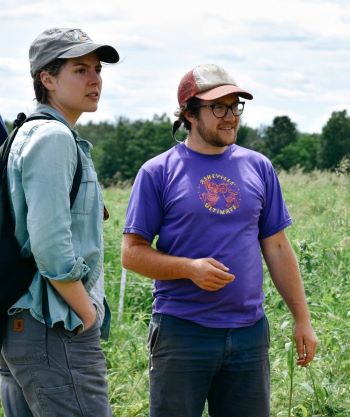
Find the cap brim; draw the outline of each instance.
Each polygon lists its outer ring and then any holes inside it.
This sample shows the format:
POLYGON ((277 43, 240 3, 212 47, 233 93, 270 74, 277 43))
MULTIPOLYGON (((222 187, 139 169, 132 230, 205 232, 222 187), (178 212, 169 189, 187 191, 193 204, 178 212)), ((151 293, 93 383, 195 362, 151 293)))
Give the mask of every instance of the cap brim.
POLYGON ((99 57, 100 61, 108 63, 115 63, 119 61, 119 55, 115 48, 109 45, 102 45, 90 43, 83 43, 69 49, 69 50, 60 55, 58 58, 75 58, 83 56, 92 52, 96 51, 99 57))
POLYGON ((205 100, 211 100, 215 99, 234 93, 241 97, 245 98, 249 100, 253 99, 253 95, 246 91, 236 86, 226 84, 228 85, 223 85, 206 91, 195 95, 195 97, 205 100))

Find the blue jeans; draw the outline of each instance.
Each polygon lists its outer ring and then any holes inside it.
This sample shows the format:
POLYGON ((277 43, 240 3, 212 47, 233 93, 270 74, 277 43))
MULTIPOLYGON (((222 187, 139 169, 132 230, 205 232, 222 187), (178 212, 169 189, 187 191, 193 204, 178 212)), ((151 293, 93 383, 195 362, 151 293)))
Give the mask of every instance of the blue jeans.
POLYGON ((269 355, 269 330, 267 318, 265 316, 252 326, 232 329, 207 328, 186 320, 163 314, 154 314, 150 323, 148 344, 150 352, 149 372, 150 376, 150 417, 201 417, 207 400, 210 417, 269 417, 270 378, 269 355))

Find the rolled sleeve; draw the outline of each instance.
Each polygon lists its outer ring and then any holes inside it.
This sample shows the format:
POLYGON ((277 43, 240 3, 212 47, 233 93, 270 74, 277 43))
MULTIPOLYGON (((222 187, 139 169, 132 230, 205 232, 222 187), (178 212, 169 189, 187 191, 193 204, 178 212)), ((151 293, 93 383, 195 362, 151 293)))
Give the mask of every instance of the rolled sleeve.
POLYGON ((90 268, 86 265, 84 260, 82 257, 78 257, 73 267, 68 273, 57 276, 49 276, 46 273, 46 277, 52 280, 68 281, 72 282, 73 281, 77 281, 81 279, 89 272, 90 268))

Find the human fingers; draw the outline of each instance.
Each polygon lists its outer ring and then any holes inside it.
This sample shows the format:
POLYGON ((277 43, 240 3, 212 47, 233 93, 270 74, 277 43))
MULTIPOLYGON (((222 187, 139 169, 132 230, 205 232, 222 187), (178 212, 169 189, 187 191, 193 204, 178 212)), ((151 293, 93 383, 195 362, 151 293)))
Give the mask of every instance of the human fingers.
POLYGON ((227 282, 234 280, 234 274, 230 273, 228 267, 212 258, 203 258, 197 259, 192 261, 192 271, 191 276, 202 279, 203 277, 222 280, 229 281, 227 282))
POLYGON ((233 281, 234 275, 221 269, 216 267, 216 264, 213 259, 209 258, 203 258, 192 261, 192 266, 193 266, 191 275, 189 277, 196 285, 205 290, 211 291, 215 291, 223 287, 233 281))
POLYGON ((217 269, 227 272, 229 271, 229 268, 227 266, 213 258, 207 258, 206 260, 214 267, 217 269))
POLYGON ((235 278, 234 274, 233 274, 228 270, 230 269, 220 262, 212 258, 209 258, 208 261, 212 266, 213 268, 212 273, 213 271, 214 276, 220 280, 225 280, 223 281, 229 282, 233 281, 235 278))
POLYGON ((316 351, 317 342, 308 340, 305 344, 305 354, 303 366, 305 366, 311 362, 314 358, 316 351))
POLYGON ((296 337, 295 341, 296 343, 296 349, 298 358, 297 360, 297 364, 301 366, 303 366, 305 358, 305 355, 304 342, 302 337, 296 337))
POLYGON ((298 355, 297 364, 300 366, 304 367, 308 365, 313 359, 316 353, 317 341, 316 339, 307 339, 301 338, 303 339, 297 341, 297 351, 298 355))
POLYGON ((227 279, 227 278, 218 277, 211 273, 207 273, 200 276, 193 277, 192 280, 196 285, 205 290, 212 291, 216 291, 222 288, 230 283, 234 278, 231 277, 227 279))

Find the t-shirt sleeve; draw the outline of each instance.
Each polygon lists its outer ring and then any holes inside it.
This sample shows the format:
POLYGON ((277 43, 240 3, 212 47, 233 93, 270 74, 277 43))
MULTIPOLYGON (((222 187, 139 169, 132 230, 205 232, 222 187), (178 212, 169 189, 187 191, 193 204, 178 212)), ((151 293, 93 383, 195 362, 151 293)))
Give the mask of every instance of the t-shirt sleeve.
POLYGON ((141 236, 151 243, 156 235, 159 234, 159 231, 162 219, 161 196, 159 184, 156 184, 156 176, 152 174, 142 167, 137 175, 133 185, 126 213, 125 226, 123 232, 125 234, 136 234, 141 236))
POLYGON ((267 238, 289 226, 293 222, 290 216, 283 197, 281 187, 276 173, 273 167, 269 166, 266 173, 265 188, 265 195, 263 208, 260 215, 259 224, 259 239, 267 238))

